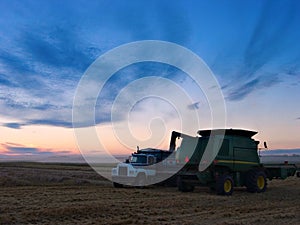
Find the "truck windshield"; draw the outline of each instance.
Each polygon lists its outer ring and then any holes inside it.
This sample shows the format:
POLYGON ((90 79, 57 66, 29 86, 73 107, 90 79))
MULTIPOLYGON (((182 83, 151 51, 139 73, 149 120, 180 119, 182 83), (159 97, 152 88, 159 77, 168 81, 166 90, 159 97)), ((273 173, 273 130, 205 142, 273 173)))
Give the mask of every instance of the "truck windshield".
POLYGON ((140 156, 136 155, 133 155, 131 158, 131 163, 142 163, 146 164, 147 162, 147 157, 145 156, 138 155, 140 156))

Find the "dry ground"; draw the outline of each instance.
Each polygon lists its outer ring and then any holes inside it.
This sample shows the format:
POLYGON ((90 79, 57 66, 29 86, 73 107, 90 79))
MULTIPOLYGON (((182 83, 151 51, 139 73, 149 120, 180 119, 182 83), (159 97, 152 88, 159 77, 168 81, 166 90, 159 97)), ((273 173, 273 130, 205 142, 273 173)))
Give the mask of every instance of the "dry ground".
POLYGON ((102 178, 87 166, 80 165, 43 164, 27 163, 0 163, 0 224, 273 224, 300 224, 300 178, 291 177, 284 181, 276 180, 269 182, 267 193, 260 194, 251 194, 246 192, 244 188, 238 188, 231 197, 217 196, 205 188, 196 188, 193 193, 179 193, 176 188, 162 187, 151 187, 144 189, 129 188, 115 189, 111 187, 111 183, 102 178))

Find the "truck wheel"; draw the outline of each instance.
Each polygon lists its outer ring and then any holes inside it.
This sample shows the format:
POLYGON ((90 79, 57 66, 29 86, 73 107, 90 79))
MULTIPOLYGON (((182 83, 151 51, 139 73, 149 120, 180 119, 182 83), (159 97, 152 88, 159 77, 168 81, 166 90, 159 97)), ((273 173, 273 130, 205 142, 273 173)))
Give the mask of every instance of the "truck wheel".
POLYGON ((113 182, 113 187, 116 188, 122 188, 123 186, 124 185, 119 183, 113 182))
POLYGON ((296 174, 297 177, 300 177, 300 172, 299 170, 296 174))
POLYGON ((178 190, 182 192, 193 192, 194 190, 194 186, 183 181, 181 177, 178 177, 177 182, 178 190))
POLYGON ((216 190, 218 195, 228 195, 226 196, 232 195, 234 184, 232 177, 229 175, 222 175, 217 179, 216 186, 216 190))
POLYGON ((143 173, 139 173, 136 178, 135 182, 135 186, 139 187, 140 188, 144 188, 142 187, 146 186, 146 175, 143 173))
POLYGON ((267 182, 266 175, 264 171, 256 170, 252 170, 248 172, 246 184, 247 190, 247 191, 253 193, 258 193, 265 192, 267 187, 267 182))

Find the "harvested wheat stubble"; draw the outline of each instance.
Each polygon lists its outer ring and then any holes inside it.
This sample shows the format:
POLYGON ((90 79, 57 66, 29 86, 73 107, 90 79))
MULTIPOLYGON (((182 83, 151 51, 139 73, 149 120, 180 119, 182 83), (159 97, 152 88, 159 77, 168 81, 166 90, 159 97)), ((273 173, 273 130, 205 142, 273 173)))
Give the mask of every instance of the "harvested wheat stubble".
POLYGON ((111 183, 105 180, 97 174, 83 166, 76 169, 66 166, 59 169, 35 166, 25 168, 16 164, 12 167, 0 164, 0 224, 274 224, 299 224, 300 186, 300 179, 296 177, 291 177, 284 181, 276 180, 269 182, 267 192, 260 194, 250 194, 243 188, 236 189, 232 197, 218 196, 210 192, 208 188, 196 188, 193 193, 179 193, 176 188, 156 187, 151 187, 144 189, 129 188, 115 189, 111 187, 111 183), (56 179, 49 179, 52 175, 56 179))

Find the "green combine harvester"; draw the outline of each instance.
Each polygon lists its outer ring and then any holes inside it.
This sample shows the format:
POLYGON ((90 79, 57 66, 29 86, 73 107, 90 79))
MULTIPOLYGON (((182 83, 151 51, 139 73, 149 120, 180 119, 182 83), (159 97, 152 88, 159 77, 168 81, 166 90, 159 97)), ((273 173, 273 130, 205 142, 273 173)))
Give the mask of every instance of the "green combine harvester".
POLYGON ((176 162, 185 166, 177 173, 177 181, 178 189, 183 192, 189 192, 193 191, 195 186, 200 185, 209 187, 220 195, 232 195, 234 187, 241 187, 245 186, 249 192, 256 193, 265 192, 267 187, 267 179, 284 179, 290 176, 294 176, 297 169, 296 165, 285 162, 281 164, 271 164, 265 165, 261 163, 258 153, 258 144, 260 143, 252 138, 257 132, 247 130, 235 129, 219 129, 215 130, 202 130, 198 131, 199 137, 193 137, 173 131, 170 143, 170 151, 176 151, 176 162), (181 146, 176 150, 177 139, 181 139, 181 146), (218 149, 214 156, 213 148, 218 149), (213 159, 208 161, 204 159, 213 159))

